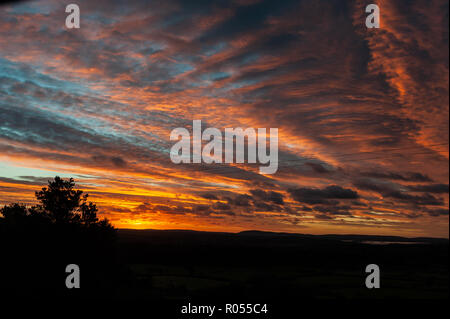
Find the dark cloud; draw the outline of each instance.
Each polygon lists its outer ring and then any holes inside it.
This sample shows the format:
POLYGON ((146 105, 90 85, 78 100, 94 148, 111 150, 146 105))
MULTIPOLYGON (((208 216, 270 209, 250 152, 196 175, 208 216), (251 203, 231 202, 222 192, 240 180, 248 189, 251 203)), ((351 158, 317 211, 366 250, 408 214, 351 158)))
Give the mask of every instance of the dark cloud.
POLYGON ((438 193, 449 193, 449 185, 447 184, 430 184, 428 185, 418 185, 408 186, 409 190, 416 192, 438 193))
POLYGON ((230 205, 239 206, 244 206, 246 207, 251 206, 252 198, 252 197, 246 194, 240 194, 232 198, 227 198, 228 202, 230 205))
POLYGON ((360 175, 370 177, 381 179, 396 180, 398 180, 412 182, 432 182, 431 178, 423 174, 415 172, 411 172, 402 174, 400 173, 386 172, 367 172, 360 175))
POLYGON ((322 213, 333 215, 350 215, 352 214, 348 211, 352 208, 349 206, 314 206, 314 211, 316 211, 322 213))
POLYGON ((96 162, 105 164, 106 161, 106 163, 110 163, 113 165, 118 168, 123 168, 127 166, 127 162, 120 157, 118 156, 109 156, 99 155, 95 155, 91 158, 96 162))
POLYGON ((437 206, 444 205, 444 203, 442 199, 437 198, 430 194, 418 195, 411 195, 405 192, 395 191, 391 192, 387 192, 382 195, 387 198, 392 198, 406 202, 415 205, 430 205, 437 206))
POLYGON ((236 7, 234 15, 212 29, 201 35, 197 40, 199 42, 203 42, 223 40, 229 40, 247 33, 261 30, 269 17, 272 16, 276 16, 281 14, 297 3, 297 1, 284 1, 280 3, 275 3, 269 0, 263 0, 265 1, 260 1, 252 5, 236 7))
POLYGON ((222 211, 226 211, 231 209, 231 206, 228 204, 223 203, 219 202, 217 202, 213 204, 212 207, 214 209, 222 211))
POLYGON ((334 219, 334 218, 328 215, 324 214, 317 214, 314 216, 316 219, 325 220, 330 220, 334 219))
POLYGON ((315 173, 321 174, 325 174, 330 173, 330 169, 329 171, 324 165, 318 163, 308 162, 304 164, 308 166, 309 166, 313 169, 315 173))
POLYGON ((393 184, 389 182, 375 180, 371 179, 363 178, 357 180, 353 182, 353 185, 357 187, 358 189, 365 190, 374 191, 379 193, 382 194, 390 192, 397 191, 398 187, 398 185, 393 184))
POLYGON ((265 202, 256 201, 253 205, 255 210, 260 210, 270 212, 277 212, 281 211, 281 209, 280 207, 276 205, 272 205, 265 202))
POLYGON ((283 195, 280 193, 272 191, 265 191, 260 189, 256 189, 254 190, 250 190, 250 192, 256 200, 261 200, 267 202, 271 202, 275 204, 282 205, 284 205, 284 202, 283 195))
POLYGON ((374 191, 380 194, 385 198, 393 198, 414 205, 443 205, 443 200, 428 193, 434 193, 448 192, 448 185, 437 184, 429 185, 422 185, 405 187, 401 185, 395 184, 388 182, 369 179, 360 179, 353 183, 358 189, 374 191), (422 195, 413 195, 408 193, 407 190, 415 192, 426 192, 422 195))
POLYGON ((338 203, 337 201, 331 201, 334 199, 356 199, 359 197, 356 191, 349 189, 343 188, 337 185, 333 185, 327 187, 323 189, 311 188, 305 188, 289 189, 288 191, 291 195, 293 199, 301 203, 314 204, 326 204, 330 205, 338 203))
POLYGON ((448 216, 449 214, 449 209, 435 209, 433 210, 427 210, 426 212, 430 215, 435 217, 440 216, 448 216))
POLYGON ((216 195, 208 193, 203 193, 205 194, 201 194, 200 196, 206 199, 213 200, 217 200, 219 199, 216 195))

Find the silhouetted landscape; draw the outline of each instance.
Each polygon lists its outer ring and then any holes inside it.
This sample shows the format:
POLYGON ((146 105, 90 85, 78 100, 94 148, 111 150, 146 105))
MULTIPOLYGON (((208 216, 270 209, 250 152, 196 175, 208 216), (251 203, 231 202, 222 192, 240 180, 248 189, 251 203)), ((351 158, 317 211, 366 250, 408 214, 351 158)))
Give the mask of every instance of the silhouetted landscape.
POLYGON ((144 230, 114 229, 107 220, 99 220, 96 215, 97 208, 82 191, 76 190, 72 179, 66 181, 57 177, 35 195, 40 204, 29 208, 15 203, 2 208, 0 223, 2 248, 1 279, 1 294, 8 297, 59 298, 69 297, 90 298, 124 298, 179 301, 188 299, 213 300, 227 300, 231 298, 239 300, 273 301, 300 298, 448 298, 448 240, 435 238, 408 238, 389 236, 338 235, 312 235, 248 231, 237 233, 201 232, 185 230, 144 230), (370 290, 365 287, 365 266, 374 263, 380 266, 381 272, 381 289, 370 290), (65 267, 72 262, 81 267, 81 289, 67 289, 65 267))
POLYGON ((448 239, 418 238, 410 239, 397 237, 340 235, 317 236, 249 231, 236 234, 185 231, 131 230, 119 230, 119 259, 126 262, 134 275, 133 293, 140 297, 165 298, 185 298, 190 297, 226 299, 231 296, 235 298, 272 300, 303 297, 315 298, 448 298, 448 239), (364 286, 365 266, 372 263, 379 264, 382 275, 382 289, 370 290, 364 286), (366 244, 362 242, 377 242, 377 244, 366 244))

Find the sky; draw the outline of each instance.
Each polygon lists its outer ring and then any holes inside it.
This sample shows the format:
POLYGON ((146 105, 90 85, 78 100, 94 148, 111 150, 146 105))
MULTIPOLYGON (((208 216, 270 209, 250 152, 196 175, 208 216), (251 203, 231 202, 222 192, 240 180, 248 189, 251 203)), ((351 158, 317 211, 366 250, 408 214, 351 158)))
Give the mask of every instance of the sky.
POLYGON ((202 1, 181 0, 159 1, 72 1, 81 8, 81 28, 66 29, 65 2, 44 0, 11 3, 0 6, 0 205, 16 202, 35 205, 34 193, 56 175, 66 178, 73 177, 79 188, 87 192, 99 208, 99 214, 121 228, 187 229, 236 232, 248 229, 316 234, 378 234, 383 235, 449 237, 449 60, 448 0, 379 1, 307 0, 285 1, 258 0, 202 1), (193 120, 201 120, 204 128, 279 128, 279 170, 274 174, 261 174, 256 164, 173 164, 170 159, 170 131, 179 127, 191 128, 193 120), (380 7, 380 29, 366 29, 365 6, 374 2, 380 7))

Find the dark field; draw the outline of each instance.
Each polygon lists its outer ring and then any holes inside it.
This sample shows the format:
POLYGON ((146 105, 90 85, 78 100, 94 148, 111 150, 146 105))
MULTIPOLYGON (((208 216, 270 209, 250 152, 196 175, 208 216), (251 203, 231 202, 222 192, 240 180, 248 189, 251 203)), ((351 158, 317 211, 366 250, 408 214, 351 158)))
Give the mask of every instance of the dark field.
POLYGON ((301 298, 418 298, 423 299, 448 298, 448 240, 424 238, 409 239, 396 237, 331 235, 319 236, 254 232, 244 232, 240 234, 196 232, 191 231, 119 230, 118 260, 127 267, 130 280, 122 290, 117 292, 119 297, 179 300, 193 299, 203 301, 208 300, 271 301, 301 298), (377 264, 381 271, 381 289, 367 289, 365 285, 365 266, 372 263, 377 264), (374 242, 377 244, 366 244, 361 242, 374 242))

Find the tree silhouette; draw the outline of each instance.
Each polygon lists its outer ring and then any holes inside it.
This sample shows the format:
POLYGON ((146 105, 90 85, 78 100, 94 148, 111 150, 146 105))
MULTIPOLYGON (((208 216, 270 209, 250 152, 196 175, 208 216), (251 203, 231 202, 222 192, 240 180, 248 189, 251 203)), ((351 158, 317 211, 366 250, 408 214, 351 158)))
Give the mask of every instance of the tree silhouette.
POLYGON ((57 176, 52 181, 48 181, 48 185, 35 193, 38 204, 31 207, 16 203, 7 205, 0 209, 0 244, 2 248, 0 267, 0 294, 26 295, 57 296, 63 294, 76 294, 77 292, 67 290, 64 283, 65 273, 65 266, 72 263, 78 264, 82 270, 85 284, 83 288, 84 295, 92 295, 100 293, 111 293, 111 287, 108 278, 115 267, 116 231, 107 219, 100 220, 97 216, 98 209, 94 203, 88 201, 88 195, 75 188, 75 183, 72 178, 65 180, 57 176))
POLYGON ((21 204, 15 203, 7 205, 0 209, 0 214, 4 216, 0 220, 2 223, 24 223, 28 219, 45 221, 52 224, 71 224, 88 227, 96 226, 100 228, 112 230, 114 229, 107 219, 99 220, 97 216, 98 209, 94 203, 87 201, 89 194, 83 194, 83 191, 74 189, 75 185, 74 179, 64 180, 57 176, 52 181, 48 181, 48 187, 43 187, 41 191, 36 191, 35 196, 39 203, 38 205, 28 208, 21 204))

